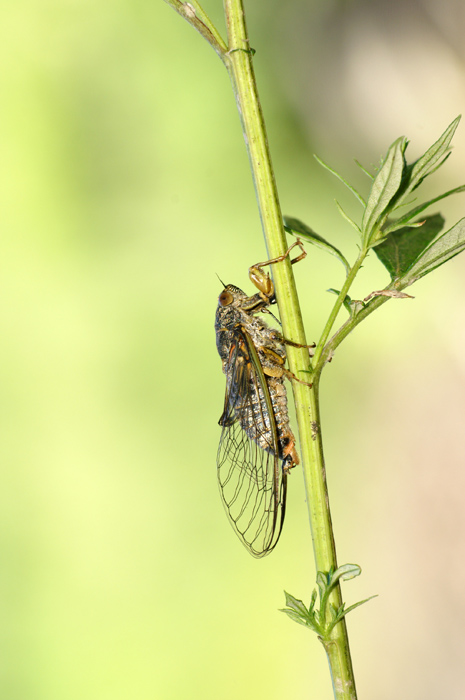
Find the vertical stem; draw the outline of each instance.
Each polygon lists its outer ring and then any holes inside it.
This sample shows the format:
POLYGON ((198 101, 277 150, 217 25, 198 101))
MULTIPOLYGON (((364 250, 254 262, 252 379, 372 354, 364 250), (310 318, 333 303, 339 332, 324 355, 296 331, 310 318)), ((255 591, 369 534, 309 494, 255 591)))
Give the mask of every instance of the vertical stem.
MULTIPOLYGON (((242 0, 224 0, 229 46, 226 63, 235 93, 253 176, 264 234, 269 256, 276 257, 286 252, 286 242, 283 227, 282 217, 252 63, 252 54, 247 35, 242 0)), ((319 407, 319 385, 320 371, 314 376, 312 388, 293 381, 293 387, 300 438, 304 474, 316 565, 318 572, 337 568, 336 553, 330 513, 322 446, 319 407)), ((290 261, 286 259, 273 266, 273 277, 285 337, 298 343, 306 343, 301 313, 290 261)), ((356 700, 356 694, 345 620, 335 626, 329 642, 325 644, 331 671, 335 698, 339 700, 356 700)), ((302 378, 302 370, 310 371, 309 353, 303 348, 288 347, 287 352, 291 371, 302 378)), ((331 594, 330 601, 335 606, 341 605, 341 593, 338 585, 331 594)))
MULTIPOLYGON (((294 392, 297 404, 298 397, 302 402, 303 414, 299 422, 299 429, 304 476, 315 558, 317 571, 327 571, 337 568, 336 551, 330 510, 323 449, 319 401, 319 392, 320 370, 313 376, 313 387, 309 389, 303 385, 295 383, 294 392)), ((357 700, 356 690, 345 617, 332 630, 330 641, 324 643, 330 668, 335 700, 357 700)), ((339 584, 330 594, 329 602, 337 608, 343 603, 339 584)), ((297 407, 298 418, 300 412, 297 407)))
MULTIPOLYGON (((248 41, 242 4, 241 0, 224 0, 229 46, 227 66, 233 86, 249 157, 262 225, 269 257, 273 258, 284 254, 287 248, 282 217, 262 112, 258 96, 252 62, 252 51, 248 41)), ((272 274, 277 291, 278 302, 285 336, 299 343, 305 344, 305 337, 295 284, 289 260, 285 259, 282 263, 273 266, 272 274)), ((299 369, 310 370, 308 352, 293 348, 289 354, 300 358, 299 369)))

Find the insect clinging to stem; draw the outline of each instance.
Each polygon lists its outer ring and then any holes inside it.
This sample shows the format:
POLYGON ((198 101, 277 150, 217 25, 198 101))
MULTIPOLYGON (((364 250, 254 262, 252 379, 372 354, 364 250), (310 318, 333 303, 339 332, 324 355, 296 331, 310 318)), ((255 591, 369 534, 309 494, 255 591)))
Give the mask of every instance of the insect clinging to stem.
POLYGON ((299 246, 302 253, 290 261, 292 265, 307 256, 301 242, 298 238, 284 255, 249 267, 249 277, 259 291, 250 297, 235 285, 226 285, 219 296, 215 322, 216 342, 226 380, 224 410, 219 420, 222 430, 217 458, 218 478, 222 499, 230 521, 243 543, 254 557, 263 557, 274 549, 280 536, 284 520, 286 505, 287 477, 291 469, 299 463, 295 438, 290 426, 284 377, 307 384, 284 367, 286 359, 285 343, 302 348, 300 344, 285 340, 278 331, 269 327, 262 318, 256 316, 258 312, 270 313, 269 306, 275 302, 275 290, 270 276, 261 268, 284 260, 295 246, 299 246))

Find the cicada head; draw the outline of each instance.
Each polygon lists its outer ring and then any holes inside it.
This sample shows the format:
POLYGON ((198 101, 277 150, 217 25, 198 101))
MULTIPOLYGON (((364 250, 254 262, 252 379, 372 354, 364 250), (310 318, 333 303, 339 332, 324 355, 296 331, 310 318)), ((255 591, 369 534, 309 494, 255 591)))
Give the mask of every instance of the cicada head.
POLYGON ((219 306, 224 307, 229 306, 235 302, 239 302, 240 303, 243 299, 247 298, 244 292, 239 288, 233 285, 226 285, 224 289, 219 296, 218 301, 219 306))

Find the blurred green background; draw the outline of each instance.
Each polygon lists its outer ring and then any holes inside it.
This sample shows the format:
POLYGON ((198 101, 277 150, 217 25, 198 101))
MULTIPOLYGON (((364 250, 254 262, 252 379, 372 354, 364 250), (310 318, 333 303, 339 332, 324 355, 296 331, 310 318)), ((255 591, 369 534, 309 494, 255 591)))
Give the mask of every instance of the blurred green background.
MULTIPOLYGON (((213 323, 220 278, 248 289, 247 267, 265 256, 246 154, 227 74, 210 47, 161 0, 5 0, 0 11, 1 99, 0 410, 1 416, 0 549, 0 696, 6 700, 249 699, 331 700, 332 695, 324 652, 315 637, 277 611, 284 604, 283 588, 308 602, 315 575, 301 473, 292 474, 287 521, 278 549, 262 562, 251 559, 227 523, 217 490, 215 464, 224 381, 214 339, 213 323)), ((378 592, 380 596, 348 617, 360 698, 461 699, 463 695, 465 550, 464 475, 465 400, 464 319, 465 259, 462 255, 414 287, 415 301, 391 301, 348 339, 326 371, 322 389, 328 477, 340 563, 355 562, 363 567, 363 577, 345 585, 345 599, 350 603, 378 592)), ((312 160, 315 151, 366 193, 368 183, 352 158, 374 168, 392 141, 403 133, 411 139, 408 156, 415 159, 465 106, 464 6, 460 1, 350 2, 251 0, 245 6, 283 211, 303 219, 354 259, 356 236, 335 210, 335 197, 356 218, 359 209, 342 186, 312 160)), ((312 249, 306 261, 295 268, 310 341, 316 339, 333 300, 324 290, 340 286, 343 272, 339 262, 312 249)), ((465 127, 461 125, 447 166, 423 187, 423 198, 464 183, 465 127)), ((372 259, 352 295, 361 297, 387 283, 383 268, 372 259)), ((457 197, 441 206, 449 226, 464 214, 464 198, 457 197)), ((205 6, 223 30, 221 3, 211 0, 205 6)))

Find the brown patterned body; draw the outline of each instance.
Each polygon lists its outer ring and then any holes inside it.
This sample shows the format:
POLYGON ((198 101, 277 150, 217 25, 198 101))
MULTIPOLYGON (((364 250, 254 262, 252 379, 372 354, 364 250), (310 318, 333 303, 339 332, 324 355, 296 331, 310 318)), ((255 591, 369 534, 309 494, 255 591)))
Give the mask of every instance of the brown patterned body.
POLYGON ((265 309, 269 303, 258 294, 248 298, 238 287, 228 284, 220 296, 215 323, 217 346, 226 378, 226 392, 224 410, 219 422, 223 429, 217 459, 220 490, 226 510, 234 527, 244 543, 254 556, 260 557, 270 552, 277 543, 284 519, 286 496, 286 481, 289 470, 300 462, 295 447, 295 438, 290 428, 283 366, 287 357, 279 334, 254 314, 265 309))
POLYGON ((251 379, 250 366, 247 374, 249 381, 248 390, 238 394, 234 409, 241 426, 254 441, 264 450, 273 451, 271 435, 271 423, 274 418, 278 435, 279 449, 277 457, 286 461, 285 468, 288 470, 300 462, 295 449, 295 439, 290 427, 287 402, 287 396, 282 368, 286 359, 286 353, 278 333, 267 325, 263 319, 252 315, 249 308, 259 296, 247 297, 239 288, 229 285, 224 289, 232 295, 233 299, 227 306, 218 305, 215 324, 218 351, 223 362, 223 370, 227 377, 229 386, 237 369, 230 356, 235 349, 236 342, 240 344, 235 362, 249 364, 253 362, 249 345, 245 340, 238 335, 240 330, 249 337, 257 353, 264 375, 273 408, 273 417, 268 413, 263 387, 251 379))

